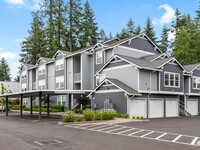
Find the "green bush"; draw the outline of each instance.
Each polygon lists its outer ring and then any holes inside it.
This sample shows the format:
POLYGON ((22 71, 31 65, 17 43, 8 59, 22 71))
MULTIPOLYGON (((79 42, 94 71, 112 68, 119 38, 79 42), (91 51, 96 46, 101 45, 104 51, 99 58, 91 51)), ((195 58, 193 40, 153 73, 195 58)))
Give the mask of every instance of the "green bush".
POLYGON ((139 115, 138 117, 137 115, 136 119, 140 119, 139 115))
MULTIPOLYGON (((20 109, 20 105, 14 105, 10 107, 12 108, 10 109, 15 110, 19 110, 20 109)), ((24 104, 22 107, 23 109, 27 107, 25 106, 24 104)))
POLYGON ((140 120, 144 120, 144 117, 142 116, 140 116, 140 120))
POLYGON ((116 117, 119 118, 129 118, 129 115, 127 114, 116 113, 116 117))
POLYGON ((99 111, 102 111, 102 119, 105 120, 109 120, 114 119, 116 115, 116 111, 113 109, 103 109, 99 111))
POLYGON ((136 119, 136 116, 133 116, 132 119, 136 119))
POLYGON ((95 115, 94 111, 91 110, 91 109, 87 109, 83 111, 83 114, 86 121, 92 121, 93 120, 95 115))
POLYGON ((79 122, 84 120, 84 116, 82 115, 77 114, 76 116, 75 114, 75 119, 78 123, 79 122))
POLYGON ((73 109, 73 111, 77 114, 83 114, 83 110, 79 109, 73 109))
POLYGON ((83 105, 83 110, 87 109, 91 109, 91 104, 85 104, 87 105, 83 105))
POLYGON ((67 111, 63 116, 63 121, 66 122, 74 122, 76 119, 76 114, 72 111, 67 111))
POLYGON ((129 114, 123 114, 123 118, 129 118, 129 114))
POLYGON ((95 120, 102 120, 102 111, 100 110, 98 111, 96 111, 95 114, 95 120))

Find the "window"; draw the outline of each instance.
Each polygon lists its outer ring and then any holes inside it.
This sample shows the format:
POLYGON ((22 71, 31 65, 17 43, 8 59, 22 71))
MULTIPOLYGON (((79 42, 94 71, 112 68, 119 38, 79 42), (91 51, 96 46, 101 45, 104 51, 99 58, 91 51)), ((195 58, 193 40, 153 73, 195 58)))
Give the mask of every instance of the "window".
POLYGON ((39 80, 39 89, 45 89, 45 80, 39 80))
POLYGON ((66 105, 66 96, 64 95, 60 95, 58 96, 57 97, 57 104, 60 105, 66 105))
POLYGON ((39 73, 39 75, 44 74, 45 74, 45 65, 42 65, 38 67, 39 73))
POLYGON ((96 53, 96 64, 101 64, 102 62, 102 51, 100 51, 96 53))
POLYGON ((26 70, 22 71, 22 79, 26 79, 26 71, 24 71, 26 70))
POLYGON ((200 89, 200 77, 193 77, 193 89, 200 89))
POLYGON ((22 86, 22 91, 26 91, 26 83, 23 83, 22 86))
POLYGON ((56 77, 56 89, 63 88, 64 88, 64 76, 60 76, 56 77))
POLYGON ((165 72, 164 74, 164 78, 165 82, 164 80, 164 85, 167 87, 180 87, 180 74, 176 73, 165 72))
POLYGON ((23 105, 28 106, 29 103, 29 99, 27 98, 23 98, 23 105))
POLYGON ((63 59, 56 60, 56 64, 55 62, 56 66, 56 71, 59 70, 65 69, 64 68, 64 59, 63 59))

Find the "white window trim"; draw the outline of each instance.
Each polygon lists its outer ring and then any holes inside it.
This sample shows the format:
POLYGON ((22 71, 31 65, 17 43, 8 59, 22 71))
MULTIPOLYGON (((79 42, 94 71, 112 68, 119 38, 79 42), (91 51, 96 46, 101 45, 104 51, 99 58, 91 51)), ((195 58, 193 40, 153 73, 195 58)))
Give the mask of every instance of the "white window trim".
POLYGON ((196 78, 200 80, 200 77, 196 76, 193 76, 192 79, 192 88, 198 90, 200 89, 200 88, 197 88, 197 84, 196 83, 196 88, 194 88, 193 84, 194 78, 196 78))
POLYGON ((96 64, 102 64, 103 60, 103 51, 100 51, 96 52, 96 64), (99 59, 99 57, 97 57, 100 52, 101 54, 101 61, 99 62, 97 62, 97 59, 99 59))
POLYGON ((26 92, 27 87, 26 83, 22 83, 21 87, 22 89, 23 92, 25 90, 26 92))
MULTIPOLYGON (((65 87, 64 83, 65 84, 64 80, 64 76, 57 76, 56 79, 56 84, 58 83, 59 85, 59 87, 54 87, 57 89, 61 89, 65 88, 65 87), (63 87, 61 87, 61 83, 63 83, 63 87)), ((56 86, 56 85, 55 85, 55 86, 56 86)))
POLYGON ((58 59, 60 60, 56 60, 55 66, 55 70, 58 71, 60 70, 64 70, 64 59, 58 59), (57 70, 56 67, 56 66, 59 66, 57 70), (61 65, 63 65, 63 68, 61 68, 61 65))
POLYGON ((64 100, 65 102, 65 106, 67 101, 66 97, 64 98, 65 95, 58 95, 57 98, 57 106, 59 103, 59 101, 62 102, 59 104, 63 105, 64 105, 63 102, 64 100), (61 99, 60 101, 59 98, 60 96, 61 98, 61 99))
POLYGON ((164 87, 171 87, 176 88, 180 88, 180 75, 179 73, 169 72, 164 72, 164 87), (173 74, 174 76, 174 86, 171 86, 170 83, 170 75, 173 74), (169 75, 168 79, 169 81, 169 85, 165 85, 165 74, 168 73, 169 75), (179 86, 175 86, 175 75, 178 75, 179 79, 178 84, 179 86))
POLYGON ((38 83, 38 88, 40 89, 45 89, 45 80, 39 80, 38 83), (41 87, 42 88, 40 88, 40 87, 41 87))
POLYGON ((38 75, 42 75, 45 74, 45 65, 42 65, 38 67, 38 75), (44 69, 44 73, 42 72, 44 69), (41 70, 41 74, 40 72, 41 70))
POLYGON ((26 77, 27 71, 25 70, 23 70, 21 76, 22 74, 22 79, 26 79, 26 77))

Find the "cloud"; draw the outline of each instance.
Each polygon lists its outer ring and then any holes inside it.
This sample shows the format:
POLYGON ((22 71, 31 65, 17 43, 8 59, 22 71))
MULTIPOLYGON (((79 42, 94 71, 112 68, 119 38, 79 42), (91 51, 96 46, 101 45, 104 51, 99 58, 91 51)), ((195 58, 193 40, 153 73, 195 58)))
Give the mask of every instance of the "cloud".
POLYGON ((25 2, 25 0, 4 0, 5 2, 13 5, 23 5, 25 2))
POLYGON ((164 5, 159 6, 158 9, 163 9, 167 12, 164 14, 163 14, 159 20, 159 22, 161 25, 171 23, 171 22, 175 17, 174 13, 175 15, 175 10, 170 6, 168 4, 164 4, 164 5))
POLYGON ((175 32, 176 31, 172 32, 172 29, 167 32, 168 34, 168 40, 170 41, 174 41, 175 39, 175 32))
POLYGON ((13 59, 17 57, 16 53, 7 52, 3 52, 1 53, 0 54, 0 58, 4 57, 6 59, 13 59))
POLYGON ((26 39, 22 38, 18 38, 16 39, 15 40, 15 41, 20 43, 24 41, 26 39))

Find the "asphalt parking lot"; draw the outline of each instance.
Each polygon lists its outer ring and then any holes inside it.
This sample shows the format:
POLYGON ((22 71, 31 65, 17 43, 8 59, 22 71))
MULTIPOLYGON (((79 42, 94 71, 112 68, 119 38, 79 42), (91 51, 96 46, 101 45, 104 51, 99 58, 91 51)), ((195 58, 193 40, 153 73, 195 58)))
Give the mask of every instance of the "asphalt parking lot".
POLYGON ((60 119, 53 118, 53 120, 49 119, 45 119, 42 121, 35 121, 27 117, 22 120, 14 118, 10 115, 8 119, 5 115, 0 113, 0 150, 8 150, 12 149, 21 150, 61 150, 65 149, 70 150, 79 150, 77 149, 92 150, 94 149, 99 150, 128 150, 132 149, 141 150, 147 150, 151 149, 158 150, 180 150, 184 149, 191 150, 199 150, 200 147, 191 145, 177 143, 176 142, 167 142, 160 140, 154 140, 146 138, 141 138, 137 137, 142 135, 149 136, 154 136, 147 133, 154 131, 158 131, 177 134, 178 135, 190 135, 193 137, 200 137, 200 117, 186 118, 157 119, 153 119, 148 122, 132 122, 120 124, 113 124, 117 126, 114 128, 107 124, 102 128, 93 127, 93 130, 80 129, 78 128, 63 126, 59 126, 55 123, 60 119), (144 132, 139 130, 131 131, 132 128, 143 129, 149 132, 144 132), (129 130, 127 134, 132 134, 131 136, 124 136, 120 134, 126 134, 125 130, 129 130), (96 132, 97 128, 99 130, 104 128, 103 132, 96 132), (119 134, 116 133, 122 132, 119 134))

